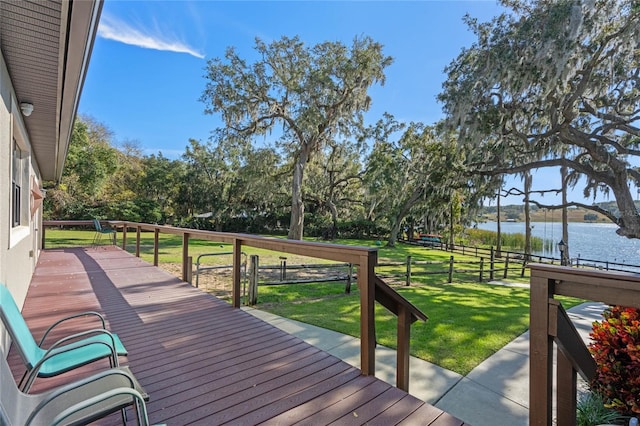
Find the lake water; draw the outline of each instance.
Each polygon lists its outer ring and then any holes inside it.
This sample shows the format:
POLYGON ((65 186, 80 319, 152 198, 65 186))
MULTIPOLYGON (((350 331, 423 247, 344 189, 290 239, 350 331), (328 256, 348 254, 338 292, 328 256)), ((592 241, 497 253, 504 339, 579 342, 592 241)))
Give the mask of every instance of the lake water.
MULTIPOLYGON (((565 241, 569 247, 569 256, 573 259, 577 258, 584 259, 640 265, 640 239, 629 239, 616 234, 617 226, 610 223, 587 223, 569 222, 568 227, 569 241, 565 241)), ((532 235, 553 242, 551 251, 534 252, 533 254, 558 258, 560 257, 557 244, 562 238, 562 224, 558 222, 553 223, 537 222, 532 222, 532 235)), ((501 233, 525 233, 525 222, 501 222, 501 233)), ((478 228, 496 232, 497 222, 478 223, 478 228)))

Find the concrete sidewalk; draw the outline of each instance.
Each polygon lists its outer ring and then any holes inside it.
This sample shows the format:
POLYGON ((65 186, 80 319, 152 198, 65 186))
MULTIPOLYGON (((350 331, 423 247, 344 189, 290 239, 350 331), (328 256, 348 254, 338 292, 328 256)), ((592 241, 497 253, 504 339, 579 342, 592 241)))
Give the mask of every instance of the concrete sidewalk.
MULTIPOLYGON (((529 375, 529 335, 527 331, 473 369, 466 377, 425 361, 412 357, 410 361, 410 386, 409 393, 475 426, 517 425, 528 425, 529 375)), ((360 364, 360 343, 359 339, 329 330, 281 317, 259 310, 245 307, 243 309, 255 316, 359 368, 360 364)), ((586 342, 593 322, 602 319, 601 314, 605 306, 599 303, 585 303, 569 310, 569 315, 586 342)), ((395 386, 396 351, 379 345, 376 349, 376 377, 395 386)))

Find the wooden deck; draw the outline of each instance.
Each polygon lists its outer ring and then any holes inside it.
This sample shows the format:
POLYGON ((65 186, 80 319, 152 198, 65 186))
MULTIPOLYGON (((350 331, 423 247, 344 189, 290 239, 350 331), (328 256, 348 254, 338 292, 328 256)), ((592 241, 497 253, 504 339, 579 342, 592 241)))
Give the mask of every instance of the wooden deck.
MULTIPOLYGON (((130 366, 150 396, 148 407, 151 422, 172 425, 200 424, 205 425, 235 424, 242 425, 338 424, 343 425, 463 425, 461 421, 378 379, 361 375, 359 370, 329 354, 183 282, 167 273, 113 246, 96 248, 48 249, 42 253, 27 296, 23 313, 36 339, 42 335, 45 328, 61 316, 84 310, 95 310, 105 314, 111 330, 119 335, 130 354, 120 361, 130 366)), ((50 388, 109 365, 105 360, 54 378, 36 380, 32 392, 50 388)), ((17 378, 23 371, 16 354, 12 350, 8 359, 17 378)), ((120 415, 114 414, 99 424, 119 424, 120 415)), ((57 336, 81 327, 77 324, 60 330, 57 336)))

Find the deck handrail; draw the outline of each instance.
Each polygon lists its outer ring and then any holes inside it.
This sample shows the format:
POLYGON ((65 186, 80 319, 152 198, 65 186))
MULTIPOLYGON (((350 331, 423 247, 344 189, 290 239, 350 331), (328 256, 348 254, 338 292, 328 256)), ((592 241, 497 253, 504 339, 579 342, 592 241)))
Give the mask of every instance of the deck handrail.
POLYGON ((530 386, 529 425, 552 425, 553 396, 553 344, 556 343, 558 349, 556 389, 557 426, 575 425, 577 391, 576 374, 581 374, 587 381, 595 376, 595 362, 560 303, 554 298, 555 294, 615 305, 640 308, 640 274, 579 269, 569 267, 538 264, 531 264, 530 339, 530 386))
MULTIPOLYGON (((397 354, 398 358, 396 386, 408 392, 409 380, 409 355, 410 327, 413 322, 427 319, 426 315, 404 298, 375 275, 378 249, 374 248, 282 239, 238 233, 219 232, 124 221, 106 221, 111 227, 121 230, 121 240, 122 250, 126 249, 128 234, 128 229, 136 229, 136 243, 135 256, 140 257, 141 231, 149 231, 154 233, 154 266, 158 266, 159 248, 159 233, 165 233, 182 236, 182 280, 188 281, 191 263, 189 253, 189 239, 198 239, 233 244, 232 306, 240 309, 241 269, 241 255, 243 246, 258 248, 299 255, 325 259, 358 265, 357 281, 360 291, 360 312, 361 370, 364 375, 375 376, 375 345, 374 299, 378 301, 398 317, 397 354)), ((43 221, 43 226, 66 226, 93 225, 92 221, 49 221, 43 221)))

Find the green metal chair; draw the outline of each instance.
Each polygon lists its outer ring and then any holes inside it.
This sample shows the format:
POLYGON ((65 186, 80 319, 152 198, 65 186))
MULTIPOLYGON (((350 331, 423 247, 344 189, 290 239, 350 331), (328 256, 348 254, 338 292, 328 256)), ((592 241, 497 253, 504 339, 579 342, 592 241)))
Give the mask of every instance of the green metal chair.
POLYGON ((111 228, 104 228, 98 219, 94 218, 93 220, 95 231, 96 231, 94 235, 93 241, 93 245, 98 245, 100 242, 103 235, 107 235, 109 238, 112 244, 116 245, 116 230, 111 228))
POLYGON ((132 405, 136 410, 138 425, 149 425, 145 401, 145 395, 136 379, 126 367, 105 370, 93 375, 43 393, 35 394, 27 394, 19 391, 4 355, 0 351, 0 424, 10 426, 84 425, 94 421, 119 410, 123 410, 123 422, 125 422, 124 409, 132 405))
POLYGON ((106 330, 104 319, 98 312, 86 312, 61 319, 52 325, 45 333, 39 344, 36 342, 10 292, 4 285, 0 284, 0 318, 8 332, 10 337, 27 369, 19 385, 22 391, 28 392, 36 377, 52 377, 101 359, 109 358, 111 367, 119 366, 118 355, 127 355, 127 351, 117 335, 106 330), (77 333, 59 340, 47 348, 43 348, 44 340, 52 329, 65 321, 82 316, 99 316, 103 327, 77 333))

